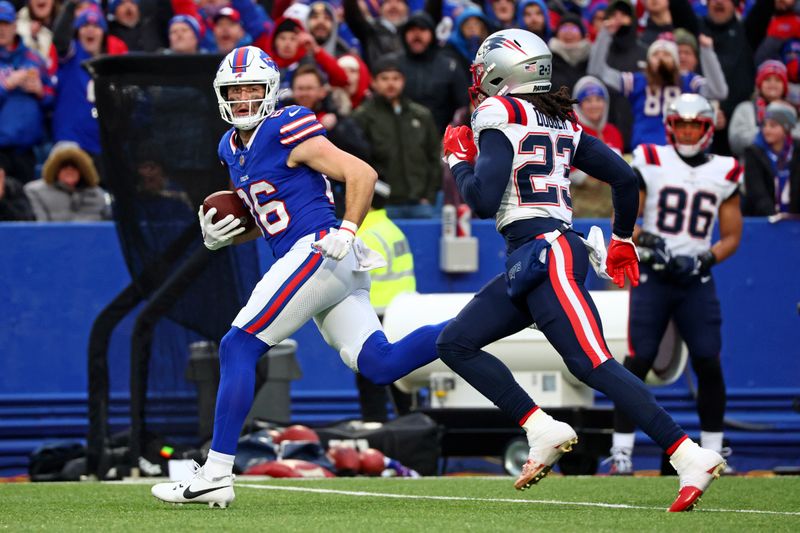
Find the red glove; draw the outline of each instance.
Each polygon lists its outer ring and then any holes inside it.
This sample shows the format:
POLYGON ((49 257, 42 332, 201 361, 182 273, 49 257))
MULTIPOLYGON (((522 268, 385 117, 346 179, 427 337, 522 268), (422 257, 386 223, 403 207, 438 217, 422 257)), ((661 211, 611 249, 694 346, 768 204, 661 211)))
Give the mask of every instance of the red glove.
POLYGON ((456 127, 448 126, 444 134, 443 141, 443 149, 445 158, 451 155, 461 161, 465 161, 473 165, 477 156, 477 150, 471 129, 467 126, 460 126, 456 127))
POLYGON ((638 286, 639 278, 639 274, 638 263, 639 259, 637 250, 631 238, 623 239, 613 234, 608 249, 606 263, 606 269, 615 284, 621 288, 624 287, 626 275, 628 277, 633 287, 638 286))

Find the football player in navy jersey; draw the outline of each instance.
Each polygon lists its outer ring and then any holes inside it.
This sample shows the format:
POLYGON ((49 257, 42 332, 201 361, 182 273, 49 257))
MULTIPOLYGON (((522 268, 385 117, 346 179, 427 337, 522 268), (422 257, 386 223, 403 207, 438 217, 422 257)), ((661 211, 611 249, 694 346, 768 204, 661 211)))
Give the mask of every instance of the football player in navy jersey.
POLYGON ((275 110, 279 89, 279 70, 271 58, 260 49, 251 46, 234 49, 222 60, 214 81, 221 117, 234 126, 221 139, 218 151, 221 161, 228 169, 233 187, 256 221, 256 228, 247 232, 231 214, 214 223, 215 208, 198 212, 205 244, 210 250, 264 236, 277 260, 257 285, 220 344, 220 383, 217 399, 213 438, 206 463, 184 482, 155 484, 151 492, 159 499, 174 503, 204 503, 226 507, 234 498, 232 469, 240 431, 253 401, 256 363, 263 354, 313 318, 327 343, 337 350, 347 366, 377 384, 386 385, 436 358, 435 342, 444 324, 419 328, 394 344, 388 342, 369 300, 369 270, 385 266, 382 256, 366 247, 355 235, 369 208, 377 176, 371 166, 333 146, 325 137, 325 130, 311 110, 298 105, 275 110), (337 224, 328 178, 346 182, 345 215, 341 224, 337 224))
POLYGON ((574 429, 552 418, 534 403, 501 361, 481 349, 534 323, 557 349, 570 372, 583 382, 607 395, 667 452, 680 477, 680 491, 669 511, 689 511, 726 463, 719 454, 696 445, 655 401, 646 386, 612 357, 603 336, 600 318, 584 282, 590 262, 621 287, 627 277, 634 287, 639 281, 638 258, 632 235, 638 210, 637 180, 631 168, 602 142, 584 132, 571 112, 573 103, 566 87, 551 93, 551 52, 540 38, 524 30, 512 29, 491 34, 479 48, 473 66, 473 93, 480 101, 468 127, 447 128, 443 149, 463 197, 478 217, 493 218, 507 245, 506 272, 488 283, 444 329, 436 342, 440 359, 509 416, 518 421, 526 433, 531 452, 514 487, 523 490, 543 478, 558 459, 578 441, 574 429), (584 241, 571 227, 572 218, 568 171, 572 165, 611 185, 614 208, 613 235, 606 255, 605 247, 584 241))
MULTIPOLYGON (((711 104, 700 95, 684 94, 672 102, 667 109, 665 123, 670 146, 641 145, 634 150, 632 165, 640 180, 640 207, 643 217, 642 229, 637 231, 638 244, 644 253, 640 285, 631 289, 629 320, 630 352, 623 365, 639 378, 644 379, 652 366, 668 323, 673 320, 687 347, 697 379, 697 407, 700 420, 702 447, 721 453, 726 393, 720 360, 721 340, 721 313, 711 269, 715 264, 728 258, 736 251, 742 235, 742 219, 739 200, 739 184, 744 169, 735 158, 708 154, 707 150, 713 139, 715 114, 711 104), (720 240, 711 245, 711 233, 717 218, 720 225, 720 240)), ((617 411, 611 454, 613 474, 631 474, 635 424, 623 414, 617 411)))

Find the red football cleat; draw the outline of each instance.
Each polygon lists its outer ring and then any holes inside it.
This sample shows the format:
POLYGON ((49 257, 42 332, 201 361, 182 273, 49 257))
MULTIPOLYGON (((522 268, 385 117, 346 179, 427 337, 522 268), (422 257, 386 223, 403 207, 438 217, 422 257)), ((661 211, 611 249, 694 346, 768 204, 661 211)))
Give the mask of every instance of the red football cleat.
POLYGON ((721 472, 726 466, 725 460, 714 451, 702 448, 687 438, 671 457, 670 461, 678 473, 680 481, 680 488, 678 496, 669 508, 667 512, 683 512, 693 510, 700 500, 700 496, 707 490, 712 481, 719 478, 721 472))

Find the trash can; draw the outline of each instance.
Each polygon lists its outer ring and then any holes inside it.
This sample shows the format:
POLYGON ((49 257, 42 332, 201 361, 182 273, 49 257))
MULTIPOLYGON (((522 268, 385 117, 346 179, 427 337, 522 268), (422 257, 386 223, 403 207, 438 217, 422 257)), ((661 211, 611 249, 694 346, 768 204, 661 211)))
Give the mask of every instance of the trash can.
MULTIPOLYGON (((250 424, 255 418, 284 423, 291 422, 291 408, 290 385, 292 380, 300 379, 302 374, 296 359, 297 342, 291 339, 287 339, 272 348, 258 360, 256 370, 255 399, 244 424, 250 424)), ((212 438, 216 398, 219 385, 219 360, 217 343, 209 341, 200 341, 191 344, 189 348, 190 353, 185 375, 187 380, 195 383, 197 390, 198 412, 198 437, 202 443, 212 438)))

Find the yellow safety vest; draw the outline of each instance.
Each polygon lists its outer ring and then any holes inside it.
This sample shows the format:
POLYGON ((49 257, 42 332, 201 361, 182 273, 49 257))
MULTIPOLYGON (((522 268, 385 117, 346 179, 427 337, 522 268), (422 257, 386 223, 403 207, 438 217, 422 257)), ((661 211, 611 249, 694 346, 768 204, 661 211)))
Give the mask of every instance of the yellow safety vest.
POLYGON ((388 263, 386 267, 370 271, 371 279, 370 301, 378 314, 382 315, 389 304, 398 294, 416 291, 416 282, 414 272, 413 258, 408 241, 403 233, 388 217, 385 210, 370 210, 356 234, 369 247, 382 255, 388 263))

